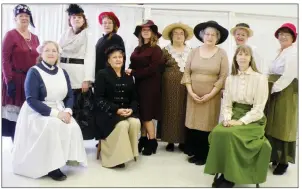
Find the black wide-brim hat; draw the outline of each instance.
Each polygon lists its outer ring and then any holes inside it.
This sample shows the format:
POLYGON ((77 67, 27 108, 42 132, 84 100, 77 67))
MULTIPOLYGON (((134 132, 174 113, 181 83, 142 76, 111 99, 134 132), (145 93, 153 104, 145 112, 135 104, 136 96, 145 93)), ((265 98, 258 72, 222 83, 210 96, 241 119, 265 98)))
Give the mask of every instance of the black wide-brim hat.
POLYGON ((156 26, 152 20, 146 20, 143 24, 136 26, 134 34, 137 37, 139 37, 139 33, 140 34, 143 27, 150 27, 150 28, 153 32, 153 33, 157 35, 158 39, 159 38, 163 35, 158 32, 158 29, 157 24, 156 26))
POLYGON ((217 45, 223 43, 228 37, 229 33, 227 29, 220 25, 215 21, 208 21, 199 24, 194 27, 194 34, 196 38, 202 42, 204 42, 202 38, 201 36, 200 38, 200 32, 204 30, 209 27, 211 27, 217 29, 220 33, 220 38, 218 42, 217 41, 217 45))

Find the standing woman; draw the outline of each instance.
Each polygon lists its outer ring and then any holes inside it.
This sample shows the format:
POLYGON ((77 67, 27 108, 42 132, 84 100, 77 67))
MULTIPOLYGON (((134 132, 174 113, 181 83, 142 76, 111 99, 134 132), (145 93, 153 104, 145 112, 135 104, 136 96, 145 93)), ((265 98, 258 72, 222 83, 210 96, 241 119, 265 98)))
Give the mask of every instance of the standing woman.
POLYGON ((61 62, 60 67, 67 71, 68 75, 69 75, 74 95, 74 101, 83 92, 87 92, 91 86, 91 83, 94 82, 95 74, 94 75, 95 63, 95 52, 92 41, 91 35, 88 31, 88 25, 86 17, 82 8, 76 4, 71 4, 67 10, 69 16, 68 21, 69 27, 62 35, 59 41, 59 44, 62 49, 61 56, 61 62))
MULTIPOLYGON (((243 45, 247 45, 248 41, 248 39, 252 37, 253 35, 253 31, 248 24, 244 23, 238 23, 235 27, 230 30, 230 32, 233 36, 235 41, 235 45, 233 47, 230 57, 231 58, 233 57, 236 50, 238 46, 243 45)), ((252 48, 253 52, 253 57, 255 60, 255 61, 257 68, 260 72, 260 73, 267 74, 268 68, 267 70, 267 66, 264 63, 263 58, 257 52, 257 48, 254 46, 248 45, 252 48)), ((230 67, 228 68, 231 68, 232 64, 232 60, 230 60, 230 67)))
POLYGON ((268 119, 266 130, 269 139, 272 146, 272 155, 271 160, 276 167, 273 173, 275 175, 283 175, 286 171, 288 167, 288 162, 295 163, 296 144, 298 120, 298 60, 297 47, 293 44, 297 38, 296 27, 290 23, 285 23, 275 32, 275 36, 279 41, 281 48, 277 57, 273 62, 269 70, 269 83, 271 88, 268 103, 267 115, 268 119))
POLYGON ((165 70, 163 74, 162 87, 162 101, 161 140, 169 143, 166 148, 167 151, 174 151, 174 143, 179 143, 179 147, 182 151, 184 146, 185 124, 186 93, 186 87, 180 84, 181 79, 183 76, 186 61, 191 50, 189 46, 185 44, 185 41, 190 40, 193 36, 193 29, 189 26, 185 24, 179 23, 174 23, 167 26, 163 31, 163 38, 172 42, 162 50, 165 63, 165 70))
POLYGON ((226 51, 215 45, 223 43, 228 38, 228 30, 223 27, 213 20, 196 25, 194 29, 194 35, 204 44, 192 50, 188 58, 183 77, 181 83, 186 85, 188 93, 187 98, 186 120, 185 125, 189 130, 186 142, 186 151, 194 156, 189 158, 189 162, 198 165, 204 165, 209 151, 208 135, 217 124, 219 118, 221 102, 221 89, 223 88, 228 72, 228 59, 226 51))
MULTIPOLYGON (((120 27, 120 22, 117 16, 112 12, 102 12, 98 17, 100 25, 103 27, 104 35, 98 41, 96 45, 96 61, 95 59, 96 65, 95 69, 95 73, 96 75, 99 70, 106 68, 107 61, 106 57, 105 52, 110 46, 114 46, 114 45, 122 47, 125 49, 124 42, 122 38, 117 34, 117 32, 120 27)), ((122 69, 123 70, 125 70, 125 64, 126 58, 125 56, 124 63, 122 69)))
POLYGON ((151 155, 153 152, 155 155, 158 144, 155 135, 155 126, 152 120, 154 119, 159 120, 161 113, 160 114, 161 106, 160 108, 161 98, 160 88, 161 82, 161 72, 164 62, 162 56, 162 52, 161 48, 157 44, 159 39, 162 35, 158 32, 158 28, 152 20, 147 20, 141 25, 136 26, 134 34, 139 40, 139 45, 135 49, 130 58, 131 62, 129 69, 126 70, 126 73, 134 76, 138 95, 139 109, 140 116, 143 127, 143 129, 145 128, 148 134, 149 138, 148 140, 145 132, 143 132, 139 142, 139 152, 144 148, 143 155, 151 155))
POLYGON ((30 9, 27 5, 23 4, 18 4, 14 9, 14 13, 16 25, 16 28, 11 30, 7 32, 3 40, 2 53, 2 136, 10 136, 14 142, 14 136, 16 123, 19 112, 21 107, 25 100, 24 85, 26 74, 30 67, 34 66, 39 53, 35 50, 39 45, 39 41, 37 36, 33 34, 29 31, 29 23, 33 27, 35 27, 33 21, 32 15, 30 9))

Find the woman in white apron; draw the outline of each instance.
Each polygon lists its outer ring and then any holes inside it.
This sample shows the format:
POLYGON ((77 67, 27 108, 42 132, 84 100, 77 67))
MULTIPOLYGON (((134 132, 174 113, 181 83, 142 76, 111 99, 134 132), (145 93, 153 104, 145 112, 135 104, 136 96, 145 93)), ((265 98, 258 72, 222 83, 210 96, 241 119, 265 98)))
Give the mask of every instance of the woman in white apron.
POLYGON ((22 107, 16 124, 15 141, 15 145, 13 151, 13 157, 12 161, 14 173, 20 175, 33 178, 38 178, 47 175, 53 179, 58 181, 65 180, 66 176, 59 170, 67 163, 87 165, 87 159, 80 127, 72 117, 73 95, 68 74, 62 69, 57 66, 59 51, 58 45, 54 42, 50 41, 45 41, 42 46, 37 49, 40 55, 38 64, 34 66, 28 71, 25 82, 25 92, 26 100, 22 107))

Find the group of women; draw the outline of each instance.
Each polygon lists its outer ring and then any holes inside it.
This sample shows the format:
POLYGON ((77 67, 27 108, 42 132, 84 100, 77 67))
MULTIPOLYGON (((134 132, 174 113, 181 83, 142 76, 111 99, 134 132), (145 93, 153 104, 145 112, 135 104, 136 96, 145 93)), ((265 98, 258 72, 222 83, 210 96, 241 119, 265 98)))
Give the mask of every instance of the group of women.
POLYGON ((248 24, 240 23, 230 30, 237 44, 234 53, 229 58, 225 50, 217 46, 225 41, 229 35, 228 30, 215 21, 202 22, 193 28, 183 23, 174 23, 168 26, 160 34, 156 24, 150 19, 135 28, 134 34, 138 39, 138 45, 131 54, 129 68, 125 69, 125 46, 123 40, 117 33, 120 23, 114 12, 104 12, 99 15, 99 21, 105 33, 95 44, 91 40, 87 19, 82 8, 72 3, 67 10, 69 27, 62 35, 58 43, 51 41, 39 42, 38 37, 29 31, 29 23, 34 27, 31 11, 27 5, 19 4, 14 9, 16 28, 6 33, 3 43, 2 58, 3 73, 2 80, 2 120, 3 134, 12 137, 14 143, 12 163, 14 173, 33 178, 37 178, 47 175, 55 180, 66 180, 66 175, 59 169, 65 165, 87 165, 87 159, 80 127, 73 117, 73 105, 77 96, 94 88, 94 114, 97 127, 95 139, 99 140, 98 148, 101 152, 102 166, 110 168, 124 168, 126 162, 137 159, 141 151, 143 155, 155 154, 158 146, 153 119, 160 120, 161 140, 168 143, 166 151, 174 151, 174 145, 179 142, 179 149, 189 156, 188 161, 197 165, 205 165, 205 174, 222 174, 214 180, 212 187, 232 187, 236 184, 255 184, 265 182, 269 163, 273 162, 275 176, 285 174, 289 162, 294 163, 296 146, 298 97, 297 76, 297 47, 293 44, 297 38, 296 27, 290 23, 283 24, 274 34, 279 41, 281 47, 276 58, 269 68, 265 68, 254 48, 247 45, 247 40, 254 34, 248 24), (185 43, 194 36, 202 43, 199 47, 192 49, 185 43), (160 37, 172 42, 162 49, 157 45, 160 37), (219 119, 220 112, 223 118, 220 124, 219 119))

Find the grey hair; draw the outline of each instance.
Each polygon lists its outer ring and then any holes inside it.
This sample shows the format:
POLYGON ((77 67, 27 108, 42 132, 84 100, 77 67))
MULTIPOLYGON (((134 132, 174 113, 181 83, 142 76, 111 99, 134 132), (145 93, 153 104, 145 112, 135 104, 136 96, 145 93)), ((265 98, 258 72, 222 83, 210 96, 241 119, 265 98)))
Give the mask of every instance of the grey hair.
POLYGON ((220 31, 213 27, 206 27, 206 28, 200 31, 199 36, 199 37, 203 39, 204 33, 205 35, 205 31, 207 28, 211 28, 214 29, 217 35, 217 39, 216 44, 218 43, 221 37, 220 31))

